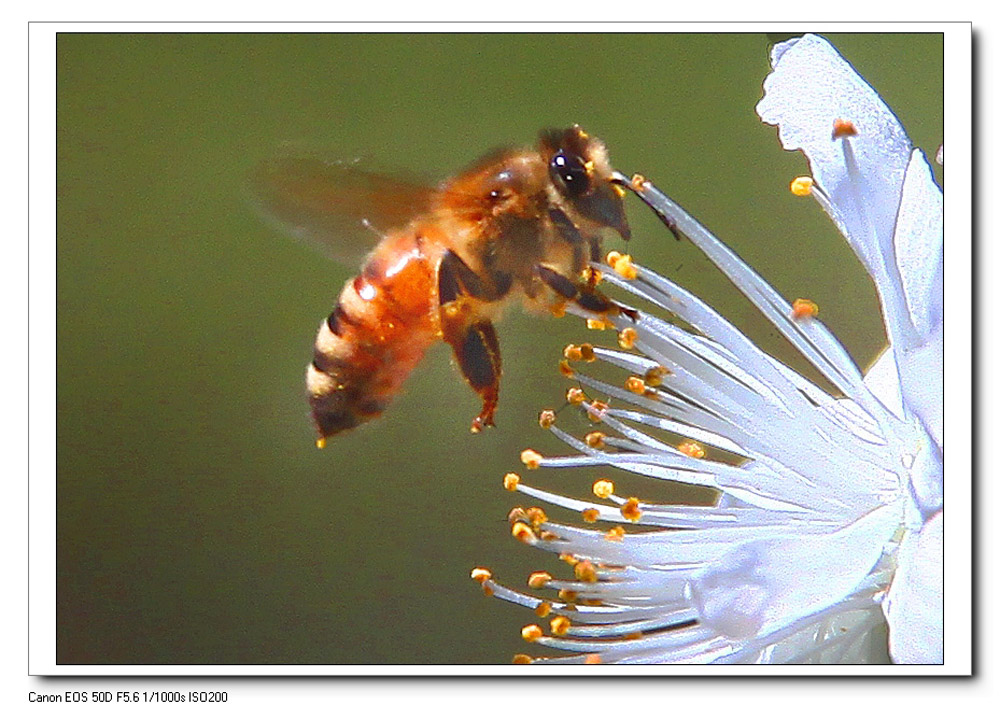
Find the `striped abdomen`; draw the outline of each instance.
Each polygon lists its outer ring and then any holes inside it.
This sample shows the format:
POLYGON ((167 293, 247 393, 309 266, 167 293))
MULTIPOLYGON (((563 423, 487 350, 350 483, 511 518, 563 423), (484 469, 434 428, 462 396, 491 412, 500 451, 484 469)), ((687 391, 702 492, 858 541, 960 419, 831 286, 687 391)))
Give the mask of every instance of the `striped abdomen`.
POLYGON ((431 241, 418 230, 408 230, 388 236, 374 250, 359 275, 345 284, 336 307, 320 327, 315 344, 313 361, 307 370, 307 387, 321 447, 326 438, 375 418, 385 409, 427 349, 439 336, 437 289, 437 265, 444 250, 439 243, 431 241))

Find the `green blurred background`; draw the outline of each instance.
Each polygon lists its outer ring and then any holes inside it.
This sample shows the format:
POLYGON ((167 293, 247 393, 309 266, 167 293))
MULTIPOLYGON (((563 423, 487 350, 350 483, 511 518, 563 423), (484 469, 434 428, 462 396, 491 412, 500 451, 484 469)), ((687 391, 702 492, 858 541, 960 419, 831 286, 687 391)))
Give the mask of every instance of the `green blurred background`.
MULTIPOLYGON (((759 35, 61 34, 58 39, 58 469, 57 660, 64 664, 119 663, 505 663, 525 646, 517 631, 535 615, 484 596, 467 575, 478 564, 519 588, 532 569, 554 567, 552 559, 511 539, 505 515, 518 498, 503 491, 500 480, 526 445, 552 454, 565 450, 536 424, 538 409, 559 406, 567 384, 555 369, 566 342, 598 339, 577 320, 530 316, 515 308, 499 325, 505 368, 497 428, 475 437, 467 431, 478 402, 452 365, 446 346, 435 347, 384 418, 315 450, 302 379, 317 329, 353 268, 335 265, 259 220, 244 198, 246 170, 287 141, 437 181, 496 146, 532 144, 539 128, 578 123, 607 142, 615 166, 646 173, 790 297, 808 296, 860 364, 870 363, 884 343, 874 288, 817 204, 790 195, 788 180, 807 171, 803 157, 780 150, 775 129, 761 124, 754 113, 774 36, 759 35)), ((828 36, 897 113, 916 145, 932 156, 942 138, 942 38, 938 34, 828 36)), ((773 331, 689 243, 678 243, 632 198, 633 255, 707 298, 766 348, 802 369, 773 331)), ((530 475, 531 480, 567 494, 586 497, 597 470, 530 475)), ((661 482, 617 476, 622 492, 650 498, 697 499, 661 482)))

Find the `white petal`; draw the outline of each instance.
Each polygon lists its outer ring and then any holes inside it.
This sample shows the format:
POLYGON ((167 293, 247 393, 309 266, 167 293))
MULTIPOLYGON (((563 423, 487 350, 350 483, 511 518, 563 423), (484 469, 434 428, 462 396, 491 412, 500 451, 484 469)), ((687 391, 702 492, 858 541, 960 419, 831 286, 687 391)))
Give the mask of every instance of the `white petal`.
POLYGON ((914 150, 906 174, 894 237, 895 253, 911 321, 917 332, 917 340, 924 340, 943 320, 943 194, 934 181, 932 171, 922 152, 914 150))
POLYGON ((691 585, 691 599, 705 625, 731 638, 740 639, 761 635, 836 604, 859 586, 882 555, 884 544, 891 538, 899 521, 899 509, 883 505, 841 530, 824 536, 792 536, 744 543, 711 563, 691 585))
POLYGON ((889 647, 891 656, 896 663, 923 664, 943 662, 943 510, 929 519, 918 533, 909 533, 899 548, 899 565, 884 608, 889 625, 889 647))
POLYGON ((892 242, 905 171, 910 159, 911 144, 898 120, 874 91, 825 39, 811 34, 777 47, 772 54, 774 70, 764 82, 765 93, 756 110, 764 122, 779 126, 779 136, 784 147, 790 150, 802 149, 808 158, 814 179, 829 199, 835 212, 834 220, 878 283, 885 272, 880 269, 892 252, 892 242), (858 135, 845 139, 833 139, 832 133, 836 119, 854 123, 858 135))

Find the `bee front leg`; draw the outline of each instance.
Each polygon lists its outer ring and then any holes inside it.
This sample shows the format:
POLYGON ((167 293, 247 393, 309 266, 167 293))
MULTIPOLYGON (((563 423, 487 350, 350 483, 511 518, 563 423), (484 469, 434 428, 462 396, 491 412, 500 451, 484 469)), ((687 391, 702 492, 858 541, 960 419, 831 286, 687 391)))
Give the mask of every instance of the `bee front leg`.
POLYGON ((476 300, 489 301, 493 294, 477 275, 455 254, 450 251, 444 256, 439 267, 439 288, 440 322, 443 339, 451 345, 460 370, 474 391, 480 395, 483 403, 481 413, 472 421, 471 432, 478 433, 486 426, 494 426, 494 416, 498 400, 501 371, 501 357, 498 339, 492 323, 476 313, 476 300))
POLYGON ((574 303, 582 309, 598 314, 622 314, 634 321, 638 321, 638 313, 634 310, 620 305, 608 298, 602 293, 589 284, 581 284, 570 279, 547 267, 540 265, 535 268, 539 278, 559 296, 574 303))

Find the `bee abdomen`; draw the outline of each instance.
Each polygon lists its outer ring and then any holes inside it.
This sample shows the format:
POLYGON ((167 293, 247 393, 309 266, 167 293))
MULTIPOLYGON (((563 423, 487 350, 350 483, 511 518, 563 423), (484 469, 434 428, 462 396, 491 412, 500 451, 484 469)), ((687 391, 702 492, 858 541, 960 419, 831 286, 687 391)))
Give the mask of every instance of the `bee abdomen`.
POLYGON ((374 419, 384 411, 436 336, 437 328, 434 319, 433 266, 423 254, 413 253, 411 261, 401 263, 391 259, 415 244, 415 238, 405 235, 392 237, 393 245, 381 244, 359 275, 346 283, 334 309, 320 325, 315 342, 313 360, 307 369, 306 383, 313 417, 321 444, 324 439, 374 419))

